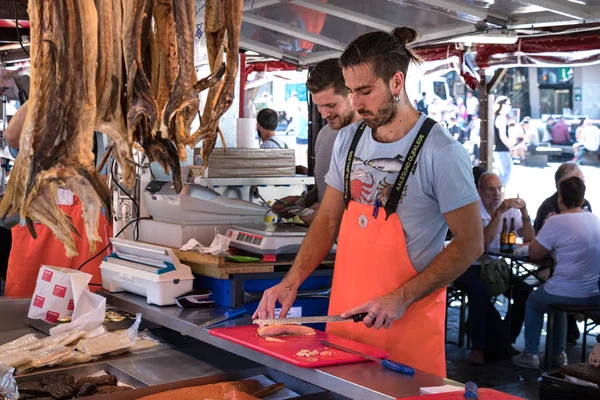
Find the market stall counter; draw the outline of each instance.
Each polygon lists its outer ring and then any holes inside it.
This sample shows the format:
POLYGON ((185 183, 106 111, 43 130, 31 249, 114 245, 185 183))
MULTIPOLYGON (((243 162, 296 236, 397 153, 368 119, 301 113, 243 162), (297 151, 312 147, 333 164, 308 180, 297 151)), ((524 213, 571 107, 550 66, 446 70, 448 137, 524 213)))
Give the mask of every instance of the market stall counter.
MULTIPOLYGON (((204 328, 192 329, 197 326, 222 316, 225 310, 215 309, 181 309, 176 306, 159 307, 148 304, 145 298, 130 293, 109 293, 105 291, 97 292, 106 297, 108 304, 131 313, 142 313, 144 319, 160 325, 176 332, 184 333, 200 342, 231 353, 252 361, 262 366, 275 370, 328 391, 337 396, 356 399, 391 399, 418 396, 422 387, 442 386, 446 384, 461 385, 449 380, 419 371, 411 376, 388 370, 374 362, 367 362, 319 368, 302 368, 252 349, 212 335, 204 328)), ((245 316, 218 324, 218 328, 251 324, 250 316, 245 316)), ((181 336, 183 341, 186 336, 181 336)))

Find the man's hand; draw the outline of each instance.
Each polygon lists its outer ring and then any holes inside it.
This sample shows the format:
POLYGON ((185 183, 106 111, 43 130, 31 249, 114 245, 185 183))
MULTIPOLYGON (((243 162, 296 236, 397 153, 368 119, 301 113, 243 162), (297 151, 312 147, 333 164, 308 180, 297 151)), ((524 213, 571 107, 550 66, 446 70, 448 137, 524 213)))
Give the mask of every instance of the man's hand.
POLYGON ((293 205, 301 199, 301 196, 288 196, 281 199, 275 201, 271 208, 273 212, 279 215, 283 218, 294 218, 294 214, 288 213, 280 214, 284 209, 293 205))
POLYGON ((284 319, 295 301, 297 294, 297 290, 296 286, 282 281, 281 283, 270 288, 265 291, 257 309, 252 318, 255 319, 270 319, 275 318, 275 309, 277 301, 281 306, 281 311, 279 317, 284 319))
POLYGON ((343 313, 341 318, 347 318, 360 313, 368 313, 363 321, 366 326, 378 329, 382 327, 389 329, 392 323, 403 315, 410 304, 403 300, 403 296, 401 290, 376 298, 364 304, 343 313))
POLYGON ((549 219, 556 215, 556 213, 554 212, 550 212, 546 217, 544 220, 544 226, 547 223, 549 219))
POLYGON ((497 209, 496 212, 502 214, 506 212, 511 209, 513 209, 522 210, 526 208, 526 204, 524 200, 520 198, 513 198, 509 199, 505 199, 500 205, 497 209))
POLYGON ((314 210, 314 212, 310 214, 305 216, 300 216, 299 214, 299 217, 306 225, 310 225, 314 220, 317 214, 317 211, 319 207, 320 203, 316 203, 309 207, 309 208, 313 210, 314 210))

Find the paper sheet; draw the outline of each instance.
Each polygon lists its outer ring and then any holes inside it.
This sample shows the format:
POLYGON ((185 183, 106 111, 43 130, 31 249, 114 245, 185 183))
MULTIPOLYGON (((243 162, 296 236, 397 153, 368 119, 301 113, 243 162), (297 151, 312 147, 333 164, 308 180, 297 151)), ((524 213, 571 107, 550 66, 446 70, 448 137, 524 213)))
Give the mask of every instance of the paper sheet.
MULTIPOLYGON (((263 398, 263 400, 283 400, 300 396, 299 394, 294 392, 286 387, 286 388, 275 394, 263 398)), ((276 383, 268 378, 264 375, 259 375, 247 379, 257 380, 263 387, 267 387, 276 383)))
POLYGON ((447 385, 432 387, 422 387, 420 390, 421 394, 432 394, 447 393, 451 392, 464 391, 465 389, 457 386, 446 384, 447 385))
POLYGON ((201 254, 205 254, 222 255, 228 254, 229 246, 230 242, 230 238, 220 234, 217 234, 209 247, 206 247, 193 238, 189 240, 186 244, 182 246, 179 250, 184 251, 197 251, 201 254))
POLYGON ((106 305, 106 298, 102 296, 92 293, 88 289, 80 295, 79 299, 76 303, 72 316, 72 322, 59 325, 50 329, 50 335, 53 336, 60 333, 75 330, 82 330, 90 332, 102 325, 105 317, 106 305))

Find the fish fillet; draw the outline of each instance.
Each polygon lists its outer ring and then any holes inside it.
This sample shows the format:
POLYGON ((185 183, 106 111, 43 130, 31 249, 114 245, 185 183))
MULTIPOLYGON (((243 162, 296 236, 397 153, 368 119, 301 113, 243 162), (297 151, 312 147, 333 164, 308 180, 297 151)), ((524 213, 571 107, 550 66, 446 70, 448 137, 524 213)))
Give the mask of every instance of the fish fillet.
POLYGON ((259 336, 263 337, 284 336, 307 336, 316 334, 315 330, 309 327, 298 325, 277 324, 273 325, 270 325, 258 328, 257 332, 259 336))
POLYGON ((202 386, 196 386, 177 389, 154 394, 140 398, 139 400, 195 400, 200 399, 223 400, 230 397, 229 393, 233 391, 248 393, 255 393, 261 389, 261 384, 255 380, 243 380, 241 381, 216 383, 202 386))
POLYGON ((20 149, 6 193, 0 206, 0 215, 19 213, 22 220, 26 220, 32 235, 36 236, 33 221, 46 224, 64 244, 69 257, 77 254, 72 223, 56 204, 56 188, 60 185, 66 186, 78 195, 87 199, 86 208, 83 214, 90 251, 95 252, 95 242, 100 240, 96 230, 101 207, 105 208, 110 220, 110 192, 95 172, 94 157, 92 151, 97 98, 96 93, 97 53, 98 42, 97 13, 93 0, 58 0, 50 2, 39 0, 29 0, 29 9, 31 32, 31 92, 26 116, 20 140, 20 149))
POLYGON ((123 172, 123 179, 125 186, 132 189, 135 179, 135 167, 133 162, 132 149, 133 136, 129 133, 126 126, 122 108, 121 99, 124 91, 123 72, 122 29, 123 29, 121 0, 96 0, 99 24, 98 29, 98 68, 96 78, 97 108, 95 129, 108 135, 114 143, 115 159, 121 167, 123 172))

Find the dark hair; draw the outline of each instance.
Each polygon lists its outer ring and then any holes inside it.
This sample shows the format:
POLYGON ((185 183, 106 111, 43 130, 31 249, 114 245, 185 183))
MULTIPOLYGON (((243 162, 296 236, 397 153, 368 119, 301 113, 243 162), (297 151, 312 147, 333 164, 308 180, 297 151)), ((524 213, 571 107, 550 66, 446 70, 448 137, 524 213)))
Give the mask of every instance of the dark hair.
POLYGON ((579 178, 574 176, 560 181, 558 190, 560 195, 562 199, 563 204, 569 209, 580 207, 583 206, 586 188, 585 183, 579 178))
POLYGON ((417 34, 414 29, 406 27, 396 27, 389 33, 381 31, 370 32, 355 38, 347 47, 340 58, 340 64, 342 68, 347 68, 359 65, 365 63, 370 63, 373 68, 375 75, 382 80, 387 81, 393 77, 397 72, 401 72, 406 76, 410 62, 420 63, 421 60, 408 45, 416 40, 417 34))
POLYGON ((501 111, 503 106, 509 101, 509 98, 505 96, 498 96, 495 101, 494 108, 494 113, 496 116, 500 115, 500 111, 501 111))
POLYGON ((424 97, 428 94, 426 92, 422 92, 422 96, 424 97))
POLYGON ((265 129, 272 131, 276 130, 278 123, 278 113, 274 110, 266 108, 259 111, 256 118, 258 124, 265 129))
POLYGON ((563 162, 558 168, 555 173, 555 181, 557 188, 558 186, 560 181, 564 179, 567 176, 573 171, 575 170, 579 170, 580 168, 578 164, 574 162, 563 162))
POLYGON ((339 95, 345 96, 348 94, 348 90, 345 84, 340 64, 338 58, 330 58, 318 63, 310 70, 306 84, 308 91, 313 94, 319 93, 331 87, 333 87, 335 93, 339 95))
POLYGON ((477 166, 473 167, 473 172, 475 187, 479 189, 479 185, 480 179, 483 174, 487 172, 486 169, 480 166, 477 166))

